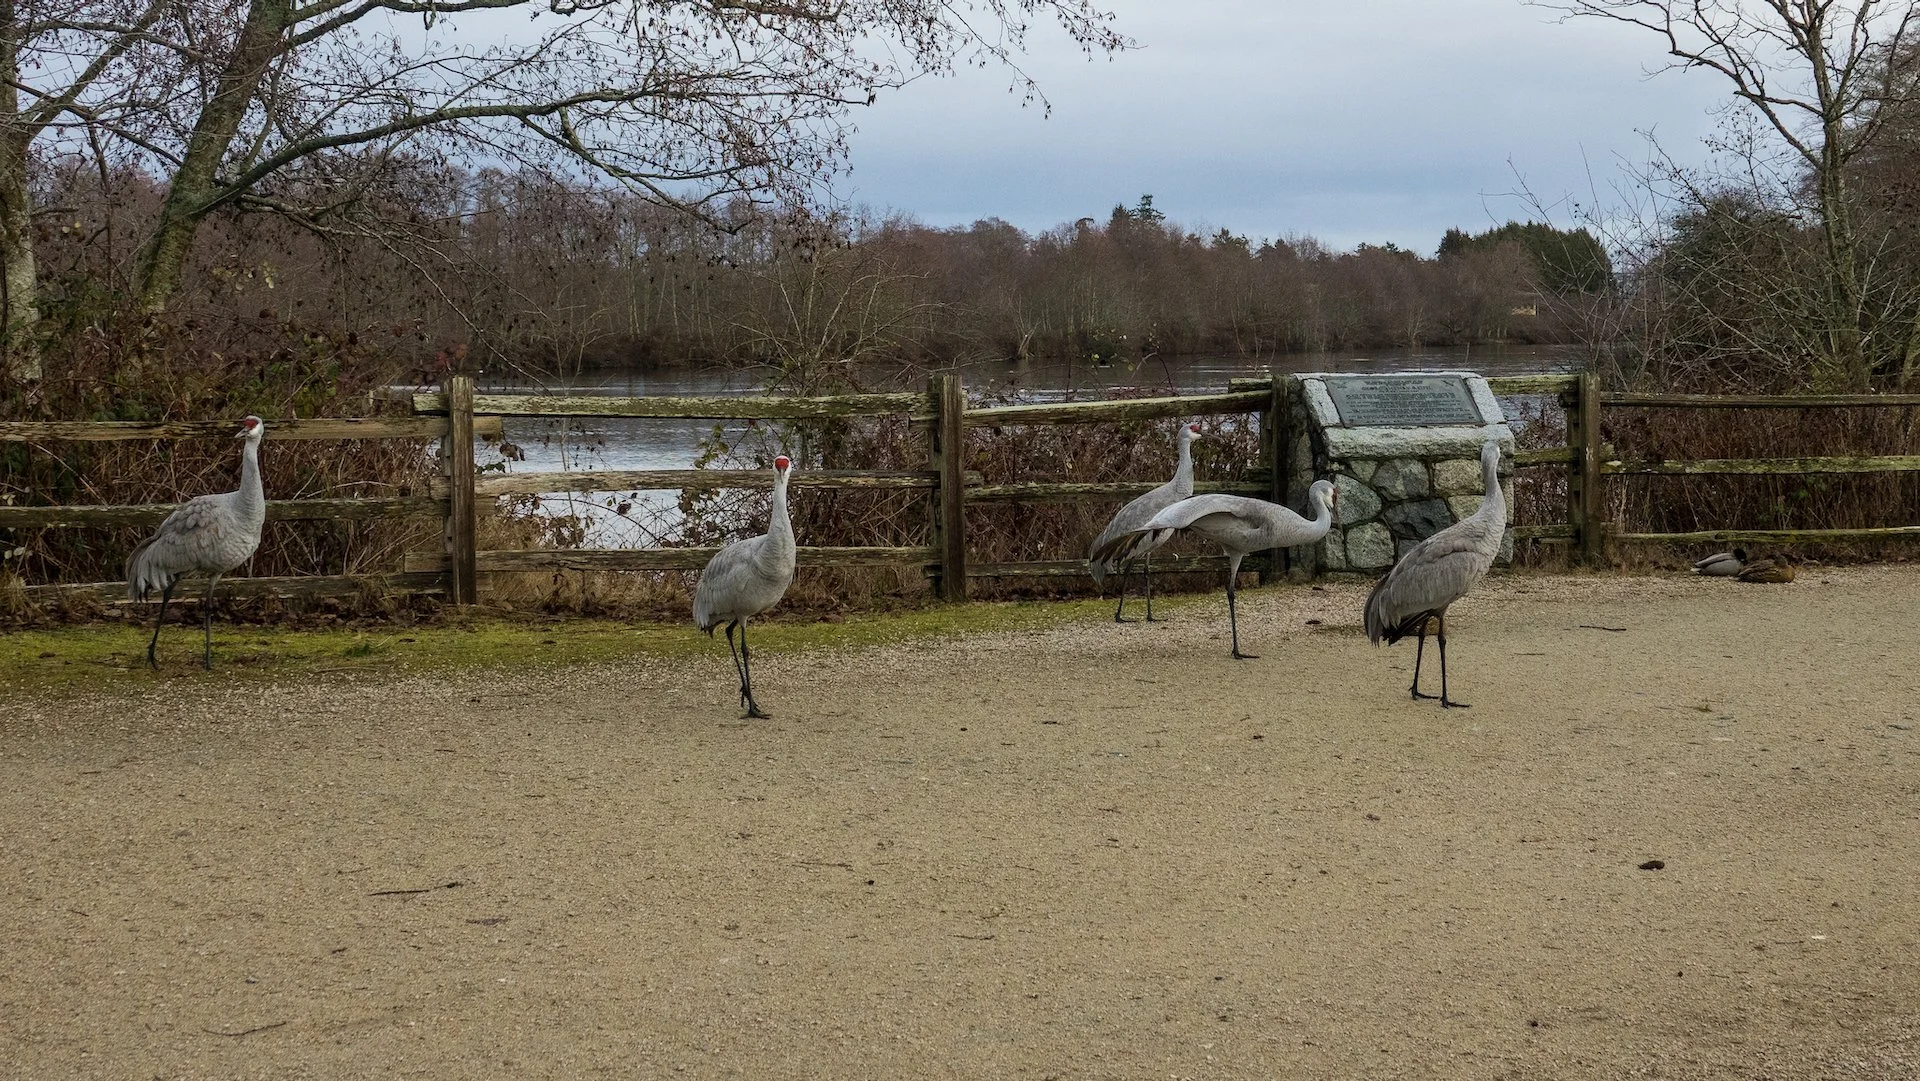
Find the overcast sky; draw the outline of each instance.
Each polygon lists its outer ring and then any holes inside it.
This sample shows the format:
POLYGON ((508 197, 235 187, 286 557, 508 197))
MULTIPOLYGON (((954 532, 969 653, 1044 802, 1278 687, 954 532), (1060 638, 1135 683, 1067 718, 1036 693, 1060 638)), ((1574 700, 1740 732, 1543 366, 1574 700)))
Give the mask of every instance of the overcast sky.
MULTIPOLYGON (((1714 75, 1674 72, 1648 76, 1663 60, 1652 35, 1593 20, 1558 23, 1551 11, 1501 0, 1107 0, 1140 49, 1089 63, 1061 33, 1035 34, 1025 66, 1053 104, 1050 116, 1008 94, 1005 70, 963 70, 952 78, 922 81, 857 114, 851 173, 835 186, 845 199, 945 227, 996 216, 1033 232, 1134 202, 1145 192, 1172 219, 1193 228, 1226 228, 1258 238, 1309 234, 1337 248, 1388 241, 1430 255, 1447 227, 1480 229, 1531 213, 1512 193, 1521 178, 1543 200, 1609 198, 1626 161, 1647 159, 1646 130, 1681 160, 1698 160, 1726 91, 1714 75)), ((1578 224, 1560 207, 1557 223, 1578 224)))

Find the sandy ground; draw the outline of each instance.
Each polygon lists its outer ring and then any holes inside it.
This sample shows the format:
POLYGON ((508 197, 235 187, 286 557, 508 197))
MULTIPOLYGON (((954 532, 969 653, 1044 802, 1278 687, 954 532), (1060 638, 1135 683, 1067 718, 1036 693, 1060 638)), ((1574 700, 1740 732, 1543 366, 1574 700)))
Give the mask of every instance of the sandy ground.
POLYGON ((10 702, 0 723, 0 1075, 25 1078, 720 1077, 755 1078, 1913 1077, 1920 1069, 1919 743, 1911 614, 1920 608, 1920 569, 1814 571, 1788 587, 1682 580, 1506 579, 1455 607, 1453 689, 1470 711, 1407 700, 1412 648, 1369 649, 1357 626, 1362 586, 1244 592, 1249 663, 1228 659, 1219 597, 1188 600, 1167 625, 1088 625, 867 650, 764 656, 757 676, 771 722, 738 722, 725 654, 537 671, 268 687, 188 677, 133 696, 10 702))

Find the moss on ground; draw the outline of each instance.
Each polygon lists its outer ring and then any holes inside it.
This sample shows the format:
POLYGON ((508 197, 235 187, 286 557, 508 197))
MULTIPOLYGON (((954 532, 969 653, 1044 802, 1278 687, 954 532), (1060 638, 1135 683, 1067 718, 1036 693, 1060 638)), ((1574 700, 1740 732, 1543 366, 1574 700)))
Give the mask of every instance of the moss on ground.
MULTIPOLYGON (((689 624, 631 624, 599 619, 465 615, 413 627, 353 627, 284 630, 268 626, 214 626, 214 678, 274 681, 346 671, 415 672, 535 663, 543 665, 598 662, 638 656, 684 656, 725 648, 701 634, 689 624)), ((200 667, 201 628, 190 623, 168 626, 161 642, 159 671, 147 669, 144 656, 151 625, 111 624, 0 632, 0 693, 95 690, 206 676, 200 667)), ((755 621, 752 632, 755 652, 861 647, 998 631, 1036 629, 1111 616, 1110 600, 979 602, 889 613, 852 615, 839 622, 809 619, 755 621)), ((1156 604, 1176 611, 1201 598, 1156 598, 1156 604)))

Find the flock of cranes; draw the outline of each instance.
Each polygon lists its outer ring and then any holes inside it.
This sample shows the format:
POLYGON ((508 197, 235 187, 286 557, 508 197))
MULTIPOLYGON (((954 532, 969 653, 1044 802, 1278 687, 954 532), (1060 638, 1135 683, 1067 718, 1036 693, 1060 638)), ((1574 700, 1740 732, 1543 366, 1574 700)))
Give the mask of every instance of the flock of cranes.
MULTIPOLYGON (((1193 495, 1192 441, 1200 425, 1184 423, 1177 432, 1178 461, 1173 479, 1124 505, 1091 544, 1086 566, 1097 583, 1118 574, 1122 593, 1113 618, 1124 623, 1125 577, 1136 560, 1144 564, 1146 619, 1152 620, 1150 553, 1183 532, 1213 541, 1229 559, 1226 589, 1234 659, 1257 659, 1241 650, 1237 625, 1237 582, 1241 563, 1248 553, 1315 543, 1330 530, 1338 497, 1333 481, 1316 480, 1307 493, 1315 517, 1308 519, 1286 507, 1254 498, 1222 494, 1193 495)), ((1448 696, 1445 611, 1488 572, 1502 544, 1507 513, 1499 481, 1500 449, 1490 438, 1481 454, 1486 495, 1478 511, 1411 547, 1373 589, 1365 608, 1366 631, 1374 645, 1419 635, 1411 694, 1415 698, 1437 699, 1444 708, 1466 707, 1448 696), (1441 692, 1437 697, 1419 691, 1420 670, 1430 624, 1440 652, 1441 692)), ((746 621, 778 604, 796 572, 796 548, 786 502, 792 462, 784 455, 777 458, 768 533, 729 543, 708 562, 695 591, 694 623, 709 635, 724 623, 731 653, 736 626, 741 643, 734 659, 741 701, 748 718, 767 718, 753 697, 746 621)))
MULTIPOLYGON (((1190 533, 1213 542, 1230 559, 1226 587, 1234 659, 1255 659, 1239 647, 1236 598, 1239 567, 1248 553, 1315 543, 1331 528, 1339 494, 1333 481, 1317 480, 1307 493, 1312 519, 1265 500, 1222 494, 1193 495, 1192 440, 1201 428, 1185 423, 1178 432, 1178 465, 1172 480, 1126 504, 1092 543, 1086 566, 1097 582, 1118 574, 1123 588, 1114 619, 1124 623, 1125 575, 1137 560, 1144 568, 1147 620, 1152 620, 1151 553, 1178 534, 1190 533)), ((1459 708, 1447 689, 1446 611, 1488 572, 1502 543, 1507 514, 1498 479, 1500 450, 1490 439, 1481 450, 1486 495, 1478 511, 1411 547, 1373 589, 1363 613, 1368 637, 1376 645, 1412 635, 1418 639, 1412 696, 1459 708), (1419 683, 1425 640, 1431 629, 1440 653, 1441 694, 1422 694, 1419 683)), ((202 574, 210 579, 202 604, 203 665, 211 669, 211 605, 220 577, 245 563, 257 550, 266 513, 258 452, 266 427, 259 417, 247 416, 235 438, 244 439, 240 487, 236 491, 197 497, 179 506, 130 556, 125 567, 131 598, 142 601, 158 589, 162 599, 147 653, 149 664, 157 667, 155 649, 174 588, 183 577, 202 574)), ((724 625, 746 718, 767 718, 753 694, 747 621, 778 604, 795 576, 797 549, 786 501, 792 460, 777 456, 768 532, 725 545, 705 566, 694 595, 694 621, 709 636, 724 625)), ((1746 565, 1744 551, 1724 555, 1746 565)), ((1791 563, 1779 563, 1791 577, 1791 563)))

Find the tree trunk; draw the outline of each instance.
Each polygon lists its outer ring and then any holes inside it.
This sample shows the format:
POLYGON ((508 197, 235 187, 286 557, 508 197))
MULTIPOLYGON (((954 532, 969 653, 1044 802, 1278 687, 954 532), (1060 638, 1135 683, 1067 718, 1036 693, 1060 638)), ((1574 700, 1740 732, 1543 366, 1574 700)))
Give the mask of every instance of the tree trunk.
POLYGON ((1829 124, 1823 149, 1818 189, 1828 274, 1825 336, 1832 364, 1849 392, 1870 391, 1874 366, 1866 353, 1863 323, 1864 305, 1859 282, 1858 253, 1846 176, 1845 130, 1843 121, 1829 124))
POLYGON ((223 196, 217 182, 218 170, 270 66, 285 47, 284 37, 293 19, 293 0, 254 0, 213 94, 198 118, 153 231, 142 248, 135 273, 141 308, 149 312, 163 311, 179 284, 181 273, 203 219, 220 204, 223 196))
POLYGON ((0 0, 0 365, 15 380, 36 381, 43 376, 37 338, 37 274, 33 244, 32 202, 28 184, 28 157, 31 135, 19 114, 17 13, 14 0, 0 0))

